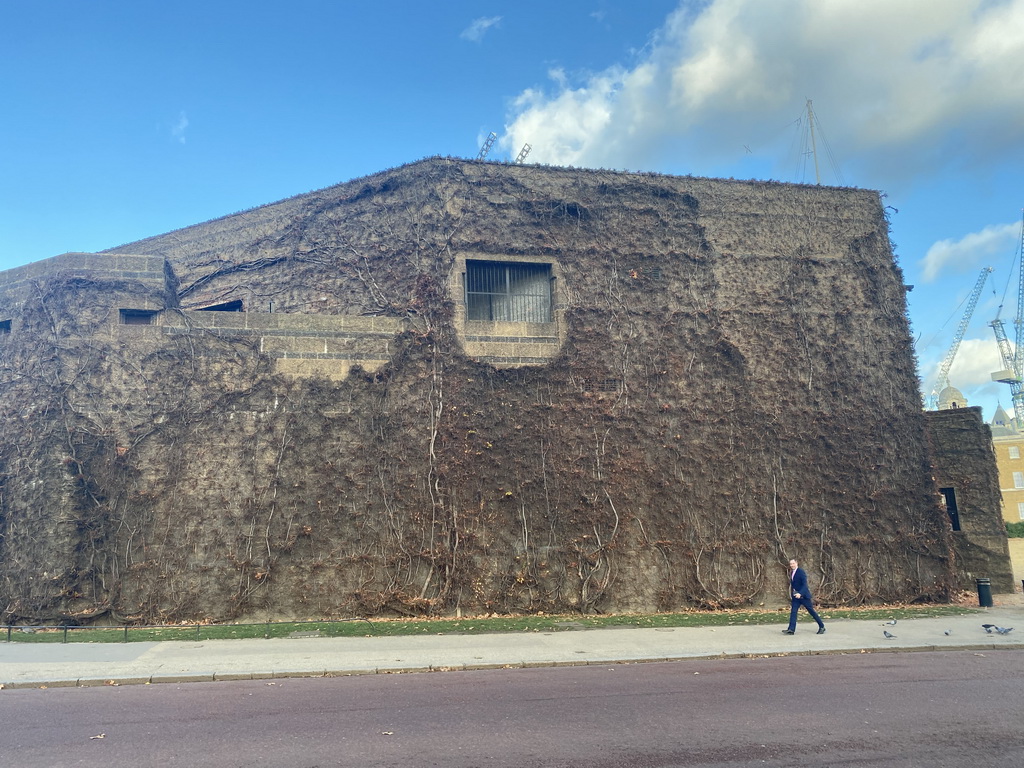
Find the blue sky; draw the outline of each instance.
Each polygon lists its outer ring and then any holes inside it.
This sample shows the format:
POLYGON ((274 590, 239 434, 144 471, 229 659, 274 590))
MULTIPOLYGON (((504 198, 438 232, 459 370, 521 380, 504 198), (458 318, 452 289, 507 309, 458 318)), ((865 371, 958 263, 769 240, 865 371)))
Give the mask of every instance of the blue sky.
POLYGON ((343 0, 156 2, 109 0, 0 1, 0 270, 70 251, 97 251, 437 154, 473 157, 490 130, 500 135, 490 158, 513 159, 525 143, 533 147, 526 162, 813 183, 815 174, 806 154, 806 100, 814 100, 822 181, 881 190, 887 195, 896 254, 910 284, 910 313, 925 389, 930 389, 982 266, 993 271, 949 376, 989 420, 997 403, 1012 405, 1007 387, 989 382, 989 372, 1001 367, 989 325, 1006 291, 1005 320, 1014 318, 1024 181, 1024 0, 481 0, 348 2, 343 0))

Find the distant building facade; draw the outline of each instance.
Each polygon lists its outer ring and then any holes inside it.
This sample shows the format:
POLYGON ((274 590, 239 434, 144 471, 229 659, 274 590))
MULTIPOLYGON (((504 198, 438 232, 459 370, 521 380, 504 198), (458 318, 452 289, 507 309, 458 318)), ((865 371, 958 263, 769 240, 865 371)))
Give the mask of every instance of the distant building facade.
POLYGON ((990 425, 998 470, 1000 491, 1002 495, 1002 513, 1006 522, 1013 523, 1024 521, 1024 447, 1024 432, 1019 430, 1015 421, 1001 406, 998 407, 990 425))

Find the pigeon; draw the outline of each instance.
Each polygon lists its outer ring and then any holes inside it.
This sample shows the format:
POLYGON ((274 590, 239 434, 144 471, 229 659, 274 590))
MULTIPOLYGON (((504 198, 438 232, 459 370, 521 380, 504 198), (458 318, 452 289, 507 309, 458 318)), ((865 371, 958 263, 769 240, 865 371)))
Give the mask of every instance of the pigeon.
POLYGON ((990 624, 983 624, 982 626, 986 632, 986 633, 991 634, 992 630, 996 627, 996 625, 990 624))
POLYGON ((1008 628, 998 627, 994 627, 996 632, 1001 635, 1005 635, 1012 631, 1012 627, 1008 628))
POLYGON ((951 635, 951 630, 948 629, 944 631, 944 635, 948 636, 951 635))
POLYGON ((884 623, 887 625, 895 625, 897 624, 897 620, 896 619, 892 619, 889 621, 884 623))
POLYGON ((883 630, 883 635, 888 639, 892 639, 897 637, 886 630, 883 630))

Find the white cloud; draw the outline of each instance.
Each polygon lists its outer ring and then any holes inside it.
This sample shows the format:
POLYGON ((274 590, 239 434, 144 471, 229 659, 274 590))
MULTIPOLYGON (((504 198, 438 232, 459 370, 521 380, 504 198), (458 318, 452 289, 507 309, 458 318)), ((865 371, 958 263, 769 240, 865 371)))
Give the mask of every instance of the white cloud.
MULTIPOLYGON (((991 374, 1004 368, 1000 358, 994 335, 986 338, 963 339, 948 375, 949 384, 964 393, 968 405, 983 405, 986 410, 985 418, 991 419, 993 404, 998 402, 1012 412, 1010 388, 1005 384, 992 381, 991 374)), ((931 404, 941 360, 935 360, 928 368, 922 383, 922 393, 926 407, 931 404)))
POLYGON ((179 115, 178 119, 171 128, 171 132, 172 138, 182 144, 186 143, 186 130, 189 125, 189 121, 184 110, 179 115))
MULTIPOLYGON (((984 387, 988 388, 992 384, 991 373, 1003 368, 994 334, 989 338, 977 338, 965 339, 961 342, 948 374, 949 384, 964 392, 970 397, 969 391, 984 387)), ((930 394, 935 385, 942 359, 934 363, 924 380, 925 391, 930 394)), ((1000 383, 997 387, 1004 387, 1009 393, 1009 387, 1000 383)))
POLYGON ((925 282, 932 282, 947 267, 961 272, 983 264, 988 256, 1006 255, 1013 252, 1021 226, 1020 222, 1000 225, 991 225, 978 232, 968 234, 956 241, 946 239, 935 242, 928 250, 921 261, 922 275, 925 282))
POLYGON ((564 69, 560 67, 556 67, 548 70, 548 75, 549 79, 556 83, 561 88, 566 88, 568 84, 568 78, 564 69))
POLYGON ((494 17, 481 17, 476 19, 464 30, 460 34, 460 38, 474 42, 480 42, 483 38, 487 31, 501 22, 502 16, 496 16, 494 17))
POLYGON ((1019 84, 1024 81, 1024 0, 934 0, 928 3, 895 3, 890 0, 711 0, 698 6, 684 1, 654 35, 643 59, 631 66, 614 65, 572 85, 561 79, 525 91, 515 100, 503 144, 509 148, 528 142, 534 147, 532 160, 556 164, 643 168, 659 164, 668 147, 697 173, 744 152, 744 144, 779 158, 780 132, 800 116, 805 98, 811 98, 840 159, 862 157, 873 172, 873 184, 949 162, 966 164, 1021 152, 1019 137, 1024 130, 1024 105, 1019 84))

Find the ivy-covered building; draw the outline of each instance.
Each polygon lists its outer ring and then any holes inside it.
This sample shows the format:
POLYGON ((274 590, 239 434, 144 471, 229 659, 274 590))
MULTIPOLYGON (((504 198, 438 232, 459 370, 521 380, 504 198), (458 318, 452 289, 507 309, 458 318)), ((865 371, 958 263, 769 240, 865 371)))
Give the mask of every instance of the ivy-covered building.
POLYGON ((879 194, 867 190, 431 159, 95 254, 68 254, 0 274, 0 603, 7 621, 211 619, 514 611, 623 611, 748 605, 785 598, 785 562, 798 556, 824 604, 945 599, 957 583, 950 527, 931 469, 901 273, 894 260, 879 194))

